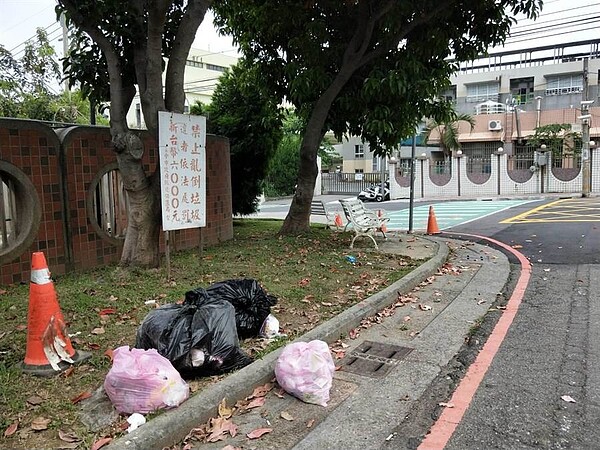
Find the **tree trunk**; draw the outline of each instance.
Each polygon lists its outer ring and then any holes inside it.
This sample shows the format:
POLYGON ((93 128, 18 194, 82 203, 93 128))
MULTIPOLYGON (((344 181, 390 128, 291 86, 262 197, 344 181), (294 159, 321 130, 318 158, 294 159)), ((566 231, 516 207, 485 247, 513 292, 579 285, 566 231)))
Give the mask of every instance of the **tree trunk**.
POLYGON ((128 223, 123 250, 120 262, 121 266, 158 267, 160 262, 159 244, 161 215, 159 173, 158 168, 151 177, 146 175, 142 164, 143 144, 138 136, 130 131, 118 134, 112 141, 117 151, 117 158, 128 201, 128 223))

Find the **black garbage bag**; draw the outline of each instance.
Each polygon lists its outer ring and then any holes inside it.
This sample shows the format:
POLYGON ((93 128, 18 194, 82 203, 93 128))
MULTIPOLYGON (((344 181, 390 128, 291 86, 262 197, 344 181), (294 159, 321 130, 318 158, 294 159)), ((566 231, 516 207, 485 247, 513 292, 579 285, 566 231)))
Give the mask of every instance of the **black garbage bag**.
POLYGON ((218 374, 241 368, 251 363, 252 359, 240 348, 235 319, 235 310, 229 302, 208 297, 205 293, 199 292, 195 300, 187 300, 182 304, 169 304, 151 311, 144 319, 137 332, 135 347, 145 349, 155 348, 163 356, 170 360, 173 365, 182 375, 199 376, 218 374))
POLYGON ((270 308, 277 303, 277 298, 267 293, 255 279, 232 279, 212 284, 208 288, 204 289, 200 288, 189 291, 185 294, 186 301, 193 301, 205 294, 212 299, 224 300, 232 304, 235 309, 235 316, 238 334, 241 339, 257 337, 265 320, 270 313, 270 308))

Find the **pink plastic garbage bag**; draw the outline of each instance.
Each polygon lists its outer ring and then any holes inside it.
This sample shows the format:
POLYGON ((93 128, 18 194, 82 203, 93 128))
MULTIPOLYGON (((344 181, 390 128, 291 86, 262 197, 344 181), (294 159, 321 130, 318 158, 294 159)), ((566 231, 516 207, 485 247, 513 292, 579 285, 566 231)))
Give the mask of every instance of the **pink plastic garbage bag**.
POLYGON ((311 403, 326 406, 329 399, 329 394, 332 384, 335 367, 328 345, 324 341, 314 340, 310 342, 298 342, 287 345, 280 355, 276 363, 275 370, 276 380, 285 391, 307 403, 311 403))
POLYGON ((130 350, 129 346, 123 346, 113 350, 113 364, 106 377, 104 383, 105 390, 112 403, 120 413, 147 413, 163 408, 175 407, 187 399, 189 395, 189 387, 168 359, 162 356, 154 349, 144 350, 134 348, 130 350))

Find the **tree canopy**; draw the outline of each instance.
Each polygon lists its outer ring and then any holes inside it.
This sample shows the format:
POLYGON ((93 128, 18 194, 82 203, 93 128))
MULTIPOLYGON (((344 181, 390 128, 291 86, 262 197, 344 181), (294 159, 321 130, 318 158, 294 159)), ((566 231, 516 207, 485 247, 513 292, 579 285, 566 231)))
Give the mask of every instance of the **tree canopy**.
POLYGON ((535 18, 542 0, 494 0, 441 2, 437 0, 402 1, 392 0, 312 0, 222 0, 213 4, 217 14, 217 22, 225 33, 231 34, 246 56, 260 65, 267 82, 280 97, 292 103, 306 124, 303 136, 298 189, 282 229, 283 234, 308 230, 311 200, 317 173, 316 156, 321 139, 325 132, 332 130, 338 138, 347 133, 363 137, 378 154, 385 154, 402 139, 411 135, 422 117, 430 117, 441 123, 451 115, 452 105, 436 95, 449 85, 450 75, 456 71, 459 62, 473 59, 489 47, 503 42, 517 13, 535 18))
POLYGON ((209 118, 208 132, 228 137, 230 141, 232 191, 232 209, 234 214, 246 215, 256 212, 258 201, 269 162, 276 150, 282 135, 281 126, 282 119, 277 100, 263 85, 263 78, 258 66, 252 65, 243 59, 221 77, 213 95, 211 105, 206 108, 209 118))
POLYGON ((7 50, 0 46, 0 64, 3 69, 0 73, 0 116, 25 118, 52 121, 56 111, 52 103, 58 96, 52 90, 52 85, 57 85, 61 76, 56 55, 45 31, 39 27, 36 31, 36 38, 26 42, 21 57, 17 59, 7 50))

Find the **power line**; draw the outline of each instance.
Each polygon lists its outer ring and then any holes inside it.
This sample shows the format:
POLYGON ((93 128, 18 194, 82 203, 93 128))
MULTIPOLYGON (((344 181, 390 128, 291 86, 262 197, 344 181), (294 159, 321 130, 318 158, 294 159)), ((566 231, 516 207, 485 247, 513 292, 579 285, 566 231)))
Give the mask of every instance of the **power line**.
POLYGON ((534 30, 525 30, 514 33, 511 32, 509 36, 512 37, 519 37, 527 35, 531 35, 548 32, 548 31, 571 28, 575 25, 572 24, 583 25, 588 25, 591 23, 599 22, 600 16, 594 16, 585 19, 581 19, 557 24, 540 27, 534 30))

